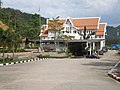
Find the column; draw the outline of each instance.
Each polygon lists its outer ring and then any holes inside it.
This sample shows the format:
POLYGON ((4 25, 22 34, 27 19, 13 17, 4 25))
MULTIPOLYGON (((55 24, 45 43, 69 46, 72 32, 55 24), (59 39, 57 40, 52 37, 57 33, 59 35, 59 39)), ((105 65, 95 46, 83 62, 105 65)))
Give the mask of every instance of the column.
POLYGON ((95 43, 93 43, 93 50, 95 50, 95 43))
POLYGON ((92 55, 92 43, 90 41, 90 55, 92 55))
POLYGON ((100 49, 102 49, 103 45, 103 41, 100 41, 100 49))

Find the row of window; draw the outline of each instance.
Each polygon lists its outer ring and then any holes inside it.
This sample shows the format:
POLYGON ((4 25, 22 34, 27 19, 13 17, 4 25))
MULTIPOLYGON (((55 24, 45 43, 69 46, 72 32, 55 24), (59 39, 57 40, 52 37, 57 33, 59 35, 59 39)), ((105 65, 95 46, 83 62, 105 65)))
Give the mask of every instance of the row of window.
POLYGON ((54 40, 54 37, 42 37, 43 40, 54 40))
MULTIPOLYGON (((73 31, 73 33, 77 33, 80 34, 84 32, 82 31, 73 31)), ((68 31, 67 29, 66 31, 62 31, 62 33, 71 33, 71 30, 68 31)), ((88 31, 85 33, 90 34, 95 31, 88 31)))
MULTIPOLYGON (((42 37, 43 40, 54 40, 54 37, 42 37)), ((95 38, 99 38, 100 39, 105 37, 103 36, 95 36, 95 38)), ((83 39, 81 36, 80 39, 83 39)), ((91 37, 90 37, 91 39, 93 38, 91 37)))

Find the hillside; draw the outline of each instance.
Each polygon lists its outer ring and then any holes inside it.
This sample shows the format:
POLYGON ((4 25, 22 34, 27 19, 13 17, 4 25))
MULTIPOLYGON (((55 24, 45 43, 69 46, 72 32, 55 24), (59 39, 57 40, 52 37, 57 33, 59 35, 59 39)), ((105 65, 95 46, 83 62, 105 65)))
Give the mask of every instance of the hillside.
POLYGON ((106 43, 106 44, 110 46, 112 44, 119 44, 120 42, 120 25, 116 27, 111 26, 107 26, 106 30, 107 29, 106 43))
POLYGON ((34 40, 39 38, 40 28, 40 21, 41 23, 41 24, 45 24, 46 22, 46 18, 42 17, 40 18, 42 19, 40 19, 38 14, 30 14, 22 12, 19 10, 14 9, 10 8, 0 8, 0 21, 1 21, 5 24, 11 29, 15 30, 16 32, 17 33, 23 37, 21 38, 33 39, 34 39, 34 40))

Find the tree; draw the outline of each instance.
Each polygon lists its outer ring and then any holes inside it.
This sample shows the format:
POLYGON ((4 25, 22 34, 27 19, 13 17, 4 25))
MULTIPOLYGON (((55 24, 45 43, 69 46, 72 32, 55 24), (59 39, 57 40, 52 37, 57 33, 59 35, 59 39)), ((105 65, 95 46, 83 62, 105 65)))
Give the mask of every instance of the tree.
POLYGON ((49 26, 49 30, 50 30, 54 32, 54 41, 55 47, 57 50, 57 45, 56 47, 57 43, 56 41, 57 39, 57 34, 59 34, 61 32, 59 31, 63 29, 63 27, 61 28, 61 25, 63 25, 63 23, 60 23, 59 20, 59 16, 55 18, 54 17, 51 21, 50 19, 48 25, 49 26))
POLYGON ((9 48, 13 50, 13 58, 14 60, 14 56, 15 46, 17 48, 20 43, 21 40, 20 39, 19 35, 15 33, 16 32, 10 29, 7 29, 6 31, 1 28, 0 29, 0 46, 3 47, 3 51, 2 49, 3 55, 3 62, 5 62, 5 55, 4 50, 7 48, 9 48))
POLYGON ((11 47, 11 39, 12 35, 11 35, 9 30, 4 31, 3 29, 0 29, 0 35, 1 33, 0 38, 0 42, 1 42, 0 44, 3 48, 3 62, 5 62, 5 56, 4 51, 6 47, 11 47))
POLYGON ((81 36, 83 36, 83 39, 86 40, 90 39, 90 38, 93 34, 94 36, 96 32, 94 32, 87 34, 87 30, 85 29, 87 29, 85 25, 84 27, 83 34, 79 33, 77 33, 81 36))
POLYGON ((23 28, 24 30, 24 32, 21 31, 22 36, 27 39, 26 40, 25 42, 27 43, 25 45, 27 48, 30 40, 34 40, 36 45, 36 42, 39 38, 40 31, 39 27, 40 29, 39 24, 39 15, 38 14, 34 14, 33 16, 32 14, 32 17, 30 21, 28 22, 30 23, 24 24, 23 28))
MULTIPOLYGON (((87 29, 85 25, 84 28, 83 34, 77 33, 82 36, 83 36, 83 38, 85 41, 86 39, 88 43, 88 38, 89 40, 91 36, 96 34, 96 32, 89 33, 87 36, 86 32, 87 34, 87 30, 85 29, 87 29)), ((90 43, 90 56, 91 54, 91 41, 90 43)))

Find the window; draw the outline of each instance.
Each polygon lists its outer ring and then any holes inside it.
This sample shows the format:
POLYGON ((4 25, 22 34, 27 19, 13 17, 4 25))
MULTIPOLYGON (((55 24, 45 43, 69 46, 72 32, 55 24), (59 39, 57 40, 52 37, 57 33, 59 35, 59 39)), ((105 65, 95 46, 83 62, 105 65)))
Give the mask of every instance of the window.
POLYGON ((89 30, 89 35, 91 33, 89 30))
POLYGON ((46 39, 44 36, 43 39, 46 39))
POLYGON ((89 31, 86 32, 89 33, 89 31))

